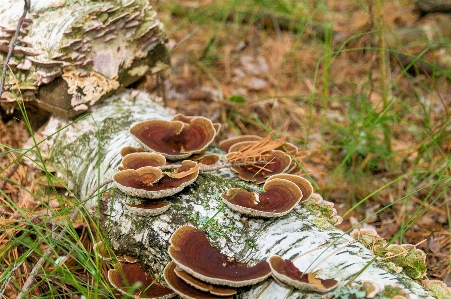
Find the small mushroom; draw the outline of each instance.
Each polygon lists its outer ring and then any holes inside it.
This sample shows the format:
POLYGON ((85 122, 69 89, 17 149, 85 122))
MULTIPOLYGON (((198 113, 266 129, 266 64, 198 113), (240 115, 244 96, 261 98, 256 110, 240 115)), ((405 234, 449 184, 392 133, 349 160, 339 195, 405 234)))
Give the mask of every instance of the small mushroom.
POLYGON ((254 135, 243 135, 241 136, 233 137, 226 139, 222 141, 218 144, 219 148, 226 152, 229 152, 230 147, 235 144, 240 142, 247 141, 258 141, 262 139, 260 136, 254 135))
MULTIPOLYGON (((288 168, 291 162, 291 159, 289 155, 283 152, 278 150, 267 152, 267 156, 263 159, 267 162, 259 162, 251 165, 245 166, 232 166, 231 169, 236 172, 237 172, 240 179, 253 182, 256 184, 260 184, 266 181, 269 176, 277 174, 282 173, 288 168)), ((226 160, 229 156, 235 153, 230 153, 226 155, 226 160)))
POLYGON ((144 152, 146 151, 143 149, 130 146, 125 146, 127 147, 122 148, 120 154, 121 152, 121 156, 124 157, 129 154, 131 153, 144 152))
POLYGON ((158 152, 170 160, 184 159, 193 154, 196 154, 204 150, 214 139, 216 132, 212 122, 206 118, 202 117, 195 117, 188 123, 177 121, 151 120, 138 123, 133 126, 130 131, 134 138, 150 151, 158 152))
POLYGON ((173 195, 183 190, 187 186, 195 181, 199 172, 195 162, 191 161, 183 161, 186 162, 179 167, 175 169, 175 173, 179 172, 185 174, 179 178, 171 177, 163 174, 161 170, 157 168, 149 166, 143 167, 136 170, 131 170, 131 169, 120 171, 113 176, 113 180, 118 188, 123 192, 130 195, 135 196, 152 199, 165 197, 173 195), (197 169, 191 173, 190 169, 192 167, 196 167, 197 169))
POLYGON ((155 153, 140 152, 136 153, 131 153, 122 158, 122 165, 118 168, 119 170, 132 169, 138 169, 142 167, 149 166, 157 167, 162 166, 166 164, 166 159, 162 155, 155 153))
POLYGON ((302 201, 305 201, 310 198, 310 197, 313 193, 313 187, 310 182, 302 177, 296 175, 281 173, 283 174, 277 174, 269 177, 267 181, 278 178, 279 179, 284 179, 292 182, 296 184, 302 192, 302 201))
MULTIPOLYGON (((180 114, 178 114, 174 116, 172 120, 175 121, 180 121, 189 124, 195 117, 191 116, 187 116, 180 114)), ((216 134, 218 134, 220 130, 221 126, 221 124, 219 123, 213 123, 214 129, 215 127, 216 134)))
POLYGON ((141 203, 132 205, 133 204, 126 204, 126 208, 132 213, 137 215, 146 216, 154 216, 159 215, 165 212, 169 209, 171 205, 169 202, 161 201, 154 201, 146 200, 141 203))
POLYGON ((213 166, 217 164, 220 160, 221 158, 219 155, 215 154, 209 154, 201 153, 191 156, 190 155, 190 160, 196 161, 201 164, 209 166, 213 166))
POLYGON ((299 270, 290 260, 285 260, 280 257, 281 256, 273 255, 268 260, 273 276, 278 280, 288 285, 290 285, 302 290, 314 291, 323 293, 329 291, 333 289, 338 285, 338 281, 331 279, 317 279, 315 273, 304 273, 299 270))
POLYGON ((172 290, 160 284, 154 276, 149 274, 137 263, 131 264, 120 264, 117 269, 112 269, 108 271, 108 279, 111 285, 124 295, 130 294, 129 291, 134 290, 132 294, 134 298, 139 299, 151 298, 154 299, 163 299, 175 297, 176 293, 172 290), (135 288, 135 284, 139 283, 138 287, 135 288))
POLYGON ((208 283, 233 287, 239 287, 254 284, 264 280, 269 276, 271 271, 267 262, 263 261, 250 268, 246 264, 233 261, 223 254, 216 248, 212 247, 205 234, 205 233, 191 226, 182 226, 174 232, 170 240, 169 254, 173 261, 183 270, 196 278, 208 283))
MULTIPOLYGON (((62 61, 52 60, 39 60, 33 57, 27 56, 26 59, 30 60, 30 61, 39 66, 47 68, 56 67, 61 67, 63 66, 63 62, 62 61)), ((61 75, 61 72, 60 73, 61 75)))
POLYGON ((259 194, 236 188, 229 189, 227 194, 222 194, 221 196, 224 202, 231 209, 250 216, 267 218, 272 217, 278 217, 288 213, 298 204, 302 197, 302 192, 296 184, 287 180, 281 178, 268 180, 263 187, 265 192, 259 194))
POLYGON ((31 68, 32 64, 32 62, 28 59, 24 58, 26 59, 23 59, 21 63, 16 66, 16 68, 23 70, 29 70, 31 68))
POLYGON ((147 167, 143 167, 136 170, 130 169, 120 171, 113 176, 113 180, 121 191, 127 194, 134 196, 144 197, 151 198, 155 197, 147 197, 146 187, 152 187, 154 183, 158 182, 163 176, 162 170, 154 167, 148 166, 147 167))
POLYGON ((227 299, 232 299, 232 296, 236 293, 236 289, 218 286, 214 286, 201 281, 196 279, 188 274, 184 271, 179 269, 174 262, 170 262, 164 269, 164 278, 167 284, 178 294, 182 297, 188 299, 216 299, 220 298, 227 299))

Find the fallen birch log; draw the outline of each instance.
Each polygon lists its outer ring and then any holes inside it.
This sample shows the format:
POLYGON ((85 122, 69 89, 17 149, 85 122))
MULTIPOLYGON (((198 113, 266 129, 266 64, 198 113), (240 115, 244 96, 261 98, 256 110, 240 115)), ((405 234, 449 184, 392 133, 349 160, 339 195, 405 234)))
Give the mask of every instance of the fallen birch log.
MULTIPOLYGON (((171 208, 163 214, 154 217, 134 216, 124 208, 124 201, 130 198, 114 188, 103 194, 99 202, 96 198, 88 203, 93 216, 100 218, 102 232, 107 238, 116 252, 134 257, 154 271, 161 272, 170 259, 168 253, 169 239, 176 229, 187 224, 204 229, 211 243, 223 253, 241 262, 255 263, 277 254, 286 259, 291 259, 301 271, 320 271, 319 278, 332 278, 339 281, 339 288, 351 279, 356 281, 371 280, 383 286, 401 285, 412 298, 432 298, 428 292, 416 282, 403 274, 388 270, 387 263, 375 261, 359 275, 355 277, 373 258, 373 254, 361 244, 323 219, 313 215, 306 207, 300 204, 288 214, 278 218, 266 219, 245 217, 223 206, 219 196, 230 187, 241 187, 246 184, 225 172, 211 174, 201 174, 195 183, 168 199, 172 204, 171 208)), ((82 199, 103 181, 111 179, 121 162, 120 149, 125 146, 140 146, 129 133, 129 128, 133 123, 149 119, 170 119, 167 111, 154 101, 154 97, 141 92, 130 91, 110 97, 98 106, 92 115, 66 127, 42 146, 49 165, 58 170, 56 175, 82 199)), ((322 294, 298 290, 278 284, 270 278, 258 284, 238 290, 238 298, 260 299, 279 298, 322 298, 322 294)), ((66 125, 65 121, 53 116, 43 133, 49 135, 66 125)))

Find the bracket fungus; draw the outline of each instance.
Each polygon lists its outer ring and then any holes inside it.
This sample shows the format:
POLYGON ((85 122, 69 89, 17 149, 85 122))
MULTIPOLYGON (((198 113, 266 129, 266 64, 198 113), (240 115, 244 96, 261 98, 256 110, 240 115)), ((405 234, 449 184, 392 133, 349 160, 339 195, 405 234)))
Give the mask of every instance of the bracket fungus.
POLYGON ((122 148, 120 152, 121 156, 124 157, 129 154, 133 153, 146 152, 144 149, 134 147, 130 146, 125 146, 127 147, 122 148))
MULTIPOLYGON (((169 121, 159 120, 150 120, 138 123, 130 128, 130 132, 136 140, 140 143, 147 149, 161 154, 170 160, 175 160, 184 159, 194 154, 200 153, 210 145, 217 133, 216 129, 211 121, 204 117, 188 117, 184 121, 176 120, 169 121)), ((183 117, 179 115, 176 119, 183 117)))
POLYGON ((262 139, 260 136, 254 135, 241 135, 243 136, 238 136, 226 139, 220 142, 218 145, 219 148, 226 152, 230 152, 230 148, 234 145, 241 142, 248 141, 258 141, 262 139))
POLYGON ((170 240, 169 254, 173 261, 183 270, 198 279, 208 283, 233 287, 241 287, 257 283, 266 279, 271 273, 268 263, 264 260, 254 266, 250 267, 243 263, 232 261, 225 255, 221 253, 218 249, 211 246, 204 232, 191 226, 182 226, 174 232, 170 240))
MULTIPOLYGON (((278 150, 273 150, 275 151, 267 152, 265 156, 260 158, 264 161, 253 164, 245 166, 232 166, 231 169, 236 172, 237 172, 240 179, 253 182, 256 184, 260 184, 265 182, 268 177, 272 175, 282 173, 287 170, 291 163, 291 157, 287 154, 283 152, 278 150)), ((226 159, 230 161, 235 161, 232 158, 235 153, 235 151, 226 155, 226 159)))
POLYGON ((320 279, 316 278, 316 273, 304 273, 299 270, 290 260, 285 260, 279 256, 275 255, 276 256, 271 256, 268 260, 273 276, 279 281, 286 284, 290 285, 302 290, 306 290, 320 292, 322 293, 330 291, 338 285, 338 281, 331 279, 320 279))
POLYGON ((277 174, 269 177, 267 181, 274 179, 284 179, 290 181, 294 183, 298 186, 302 193, 302 201, 304 201, 308 200, 313 193, 313 187, 311 183, 307 180, 297 175, 289 174, 281 173, 283 174, 277 174))
POLYGON ((143 167, 136 170, 130 169, 120 171, 113 175, 113 180, 118 188, 123 192, 130 195, 144 198, 153 199, 161 198, 173 195, 183 190, 187 186, 194 182, 198 176, 199 172, 199 166, 194 161, 183 161, 182 165, 175 169, 174 173, 165 174, 158 168, 150 166, 143 167))
MULTIPOLYGON (((35 97, 29 99, 38 107, 58 115, 70 118, 83 112, 122 86, 128 86, 147 74, 153 74, 168 67, 169 63, 168 51, 165 45, 167 41, 162 24, 157 18, 148 0, 134 0, 129 6, 122 5, 122 1, 109 0, 100 2, 72 1, 35 1, 40 4, 31 5, 31 12, 23 21, 12 55, 14 71, 6 74, 8 83, 18 79, 18 84, 5 85, 6 91, 17 93, 23 92, 22 85, 36 87, 35 97), (137 73, 135 69, 144 69, 137 73)), ((23 4, 15 0, 1 0, 0 5, 0 58, 5 58, 16 28, 10 26, 18 21, 16 12, 22 11, 23 4)), ((0 106, 6 105, 0 102, 0 106)))
POLYGON ((163 213, 169 209, 171 205, 169 202, 163 201, 152 201, 146 200, 139 204, 127 204, 125 205, 128 210, 132 213, 143 216, 155 216, 163 213))
POLYGON ((264 217, 266 218, 282 216, 288 213, 298 204, 302 197, 302 192, 296 184, 290 181, 278 178, 269 180, 264 184, 263 188, 265 192, 259 194, 236 188, 229 189, 227 193, 221 195, 224 203, 231 209, 244 214, 255 217, 264 217))
POLYGON ((162 155, 155 153, 139 152, 134 153, 130 153, 123 157, 122 161, 122 165, 118 168, 119 170, 134 169, 138 169, 147 166, 151 166, 155 167, 162 166, 166 164, 166 159, 162 155))
POLYGON ((165 299, 174 297, 176 295, 174 291, 160 284, 154 276, 147 273, 137 262, 133 264, 122 264, 116 269, 112 269, 108 271, 108 279, 111 285, 121 293, 127 295, 133 290, 132 298, 143 299, 147 298, 152 299, 165 299))
POLYGON ((205 283, 194 278, 182 270, 178 269, 176 264, 174 262, 170 262, 164 269, 164 278, 167 284, 178 294, 183 298, 190 299, 216 299, 220 298, 227 299, 232 299, 232 296, 236 293, 236 289, 219 286, 215 286, 210 284, 205 283))

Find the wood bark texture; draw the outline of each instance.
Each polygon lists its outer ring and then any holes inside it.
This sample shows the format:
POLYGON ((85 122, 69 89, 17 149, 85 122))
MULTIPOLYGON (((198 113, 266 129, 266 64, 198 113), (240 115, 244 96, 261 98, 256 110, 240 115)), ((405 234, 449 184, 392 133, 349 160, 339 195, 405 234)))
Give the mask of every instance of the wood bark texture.
MULTIPOLYGON (((151 7, 148 0, 71 1, 61 0, 32 0, 30 12, 24 20, 20 30, 20 34, 11 59, 8 63, 10 70, 7 78, 6 91, 1 95, 2 105, 7 111, 15 107, 15 100, 19 97, 55 114, 66 117, 72 117, 87 110, 96 103, 122 86, 127 86, 147 74, 153 74, 169 66, 168 52, 165 46, 166 38, 162 24, 156 17, 156 13, 151 7)), ((0 5, 0 60, 4 60, 23 10, 23 1, 11 0, 1 0, 0 5)))
MULTIPOLYGON (((288 214, 280 218, 268 219, 248 218, 223 206, 219 196, 230 187, 259 188, 238 180, 227 170, 217 173, 200 175, 196 182, 181 192, 167 199, 172 205, 168 211, 156 217, 135 216, 124 210, 124 202, 136 200, 113 188, 88 203, 91 213, 100 219, 102 231, 118 254, 124 254, 136 257, 154 271, 161 271, 170 260, 167 252, 169 238, 178 227, 188 224, 201 228, 210 220, 204 230, 214 246, 237 261, 255 263, 276 254, 292 260, 301 271, 321 271, 318 277, 339 279, 341 287, 372 259, 372 253, 345 233, 312 214, 301 204, 288 214)), ((68 122, 53 116, 43 133, 53 137, 42 145, 50 166, 58 170, 57 176, 82 199, 102 181, 111 179, 121 161, 120 149, 125 146, 138 146, 128 131, 132 123, 149 119, 170 119, 167 111, 154 101, 154 97, 141 92, 130 91, 110 97, 98 106, 90 116, 67 127, 56 134, 50 135, 68 122)), ((369 266, 355 281, 372 280, 383 286, 399 284, 410 294, 410 298, 433 298, 418 283, 403 275, 389 270, 383 262, 377 261, 369 266)), ((320 293, 295 290, 280 285, 271 278, 259 284, 239 290, 238 298, 322 298, 320 293)))

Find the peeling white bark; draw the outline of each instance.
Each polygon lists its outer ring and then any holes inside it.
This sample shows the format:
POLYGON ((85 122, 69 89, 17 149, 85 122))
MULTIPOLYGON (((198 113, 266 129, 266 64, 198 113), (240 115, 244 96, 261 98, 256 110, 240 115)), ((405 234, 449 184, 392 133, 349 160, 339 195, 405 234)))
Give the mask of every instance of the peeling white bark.
MULTIPOLYGON (((34 101, 40 107, 53 113, 67 117, 72 117, 85 111, 109 94, 122 86, 127 86, 147 74, 152 74, 168 67, 169 62, 168 53, 165 47, 166 37, 163 31, 163 25, 158 19, 148 0, 71 1, 59 0, 32 0, 31 10, 23 24, 9 64, 12 72, 8 72, 6 90, 0 97, 13 103, 20 90, 23 100, 34 101)), ((0 60, 5 58, 24 5, 23 1, 13 0, 0 0, 0 60)))
MULTIPOLYGON (((372 254, 362 245, 334 227, 321 228, 316 225, 318 219, 314 216, 301 204, 288 214, 277 219, 261 219, 244 217, 224 206, 219 195, 230 186, 237 187, 247 185, 221 174, 202 174, 194 184, 180 193, 169 198, 172 204, 171 208, 163 214, 156 217, 133 216, 124 207, 124 201, 132 199, 118 191, 110 191, 104 195, 99 203, 99 213, 102 225, 102 230, 118 253, 137 257, 156 271, 161 271, 169 261, 167 250, 171 234, 180 226, 190 224, 200 228, 209 219, 216 216, 205 230, 213 245, 221 249, 223 253, 239 261, 254 263, 275 254, 294 260, 295 265, 302 271, 312 271, 322 269, 319 278, 333 278, 340 281, 340 287, 372 259, 372 254)), ((76 194, 82 198, 101 181, 110 179, 120 163, 120 149, 124 146, 137 144, 129 134, 128 129, 132 123, 148 119, 169 119, 167 112, 152 100, 152 97, 144 93, 128 92, 110 98, 88 117, 64 130, 55 136, 46 151, 49 157, 49 163, 59 170, 59 174, 76 194), (100 152, 96 151, 100 144, 100 152)), ((382 286, 399 284, 405 288, 412 298, 432 298, 420 285, 403 275, 387 271, 381 262, 373 264, 358 277, 356 281, 373 280, 382 286)), ((303 291, 298 291, 279 285, 272 278, 251 288, 240 289, 238 297, 251 299, 312 298, 321 298, 321 294, 303 291)), ((50 123, 54 128, 62 126, 61 121, 55 119, 50 123)), ((53 129, 48 126, 47 133, 53 129)), ((91 205, 98 204, 92 201, 91 205)))

